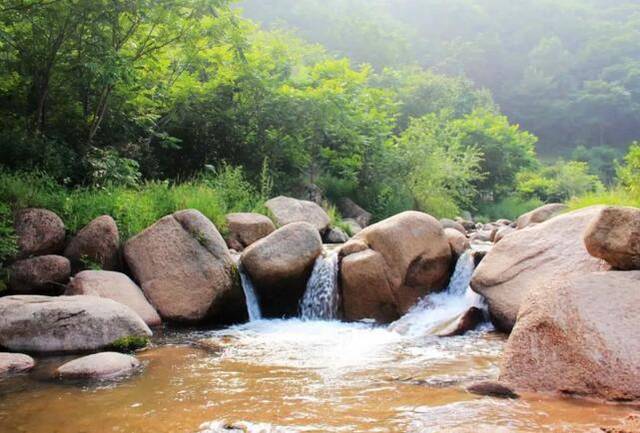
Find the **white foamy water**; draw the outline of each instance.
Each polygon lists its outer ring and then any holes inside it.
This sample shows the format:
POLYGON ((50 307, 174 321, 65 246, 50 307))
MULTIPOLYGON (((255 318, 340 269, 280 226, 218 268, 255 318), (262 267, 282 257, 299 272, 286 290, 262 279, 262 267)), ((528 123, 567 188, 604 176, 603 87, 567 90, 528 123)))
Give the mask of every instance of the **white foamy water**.
POLYGON ((482 297, 470 289, 469 285, 475 266, 473 252, 467 251, 461 255, 456 264, 455 269, 448 286, 444 292, 428 295, 420 301, 402 318, 390 325, 390 330, 409 336, 417 337, 437 334, 451 324, 472 307, 485 308, 482 297))
POLYGON ((255 289, 254 285, 249 276, 242 268, 240 265, 238 269, 240 275, 241 283, 245 297, 249 321, 261 320, 262 316, 258 298, 255 289))
POLYGON ((338 257, 338 253, 334 251, 320 256, 316 259, 312 273, 307 283, 305 292, 300 302, 300 315, 303 319, 310 320, 334 320, 338 318, 340 301, 340 294, 338 284, 339 264, 338 257))

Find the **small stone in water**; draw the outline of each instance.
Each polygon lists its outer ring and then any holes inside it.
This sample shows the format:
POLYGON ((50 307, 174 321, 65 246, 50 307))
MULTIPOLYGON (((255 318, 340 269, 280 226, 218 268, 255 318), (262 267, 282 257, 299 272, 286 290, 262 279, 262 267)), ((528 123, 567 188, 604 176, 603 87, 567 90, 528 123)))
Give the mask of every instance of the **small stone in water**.
POLYGON ((512 399, 516 399, 520 396, 507 386, 501 383, 493 381, 481 381, 473 384, 467 387, 467 391, 473 394, 501 398, 512 399))

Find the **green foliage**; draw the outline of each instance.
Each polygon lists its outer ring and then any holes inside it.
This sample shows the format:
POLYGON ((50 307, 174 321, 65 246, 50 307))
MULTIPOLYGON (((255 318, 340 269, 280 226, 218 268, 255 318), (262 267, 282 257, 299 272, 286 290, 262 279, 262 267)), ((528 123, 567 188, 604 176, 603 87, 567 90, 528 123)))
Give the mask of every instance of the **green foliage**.
POLYGON ((8 271, 6 268, 7 259, 8 260, 15 256, 18 251, 17 240, 13 226, 13 216, 12 211, 7 204, 0 202, 0 293, 6 290, 8 279, 8 271))
POLYGON ((494 221, 503 218, 514 220, 521 215, 534 209, 544 204, 542 201, 536 198, 525 199, 515 195, 514 196, 505 197, 505 198, 495 203, 490 203, 482 205, 478 208, 478 213, 486 218, 487 221, 494 221))
POLYGON ((559 161, 552 165, 544 167, 536 171, 523 171, 517 175, 517 190, 520 195, 529 199, 536 199, 546 202, 563 202, 572 198, 589 193, 601 192, 605 188, 596 175, 589 174, 589 167, 586 162, 571 161, 567 162, 559 161))
POLYGON ((476 147, 464 145, 454 123, 450 121, 447 113, 425 115, 421 118, 412 120, 409 126, 397 140, 396 146, 403 156, 404 173, 407 178, 409 187, 420 209, 439 217, 452 217, 458 215, 462 207, 469 205, 476 192, 474 184, 483 178, 481 167, 482 155, 476 147))
POLYGON ((640 143, 635 142, 631 145, 627 154, 624 158, 624 163, 618 167, 617 172, 621 185, 633 196, 640 197, 640 143))
POLYGON ((112 342, 109 347, 113 350, 120 352, 132 352, 139 349, 145 348, 150 342, 149 338, 145 336, 129 336, 125 337, 122 337, 112 342))
POLYGON ((93 148, 89 153, 86 158, 88 166, 87 175, 91 186, 98 188, 102 188, 110 186, 115 186, 134 187, 139 184, 141 176, 138 163, 131 159, 122 157, 113 149, 103 149, 93 148))
MULTIPOLYGON (((517 1, 497 0, 410 0, 404 1, 386 0, 245 0, 240 3, 248 16, 271 26, 292 29, 310 41, 323 43, 329 49, 357 60, 375 65, 379 69, 418 64, 450 76, 466 76, 479 88, 489 88, 497 103, 510 119, 540 137, 539 152, 544 155, 569 155, 577 145, 583 144, 587 147, 607 145, 622 149, 638 136, 637 122, 640 111, 640 40, 639 23, 640 3, 634 0, 521 0, 517 1)), ((464 91, 471 100, 472 93, 464 91)))
POLYGON ((598 205, 625 206, 640 207, 640 196, 632 194, 627 190, 623 188, 614 188, 609 190, 593 193, 589 193, 573 198, 567 203, 570 210, 575 210, 591 206, 598 205))
POLYGON ((616 161, 622 157, 622 152, 612 147, 606 146, 598 146, 590 148, 580 145, 573 152, 571 158, 572 160, 584 162, 588 164, 591 173, 598 175, 601 181, 606 185, 613 185, 616 180, 616 161))

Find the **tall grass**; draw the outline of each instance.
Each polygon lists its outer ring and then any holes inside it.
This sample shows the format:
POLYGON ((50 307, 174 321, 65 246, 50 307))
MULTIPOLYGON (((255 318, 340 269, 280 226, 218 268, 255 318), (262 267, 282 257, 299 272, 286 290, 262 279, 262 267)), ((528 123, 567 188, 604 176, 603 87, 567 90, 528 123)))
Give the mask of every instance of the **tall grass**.
POLYGON ((162 217, 181 209, 197 209, 214 222, 220 231, 226 231, 224 216, 229 212, 256 211, 262 209, 264 200, 252 185, 246 181, 241 168, 225 166, 219 169, 206 172, 192 179, 177 183, 170 183, 166 181, 149 181, 136 188, 112 186, 101 188, 79 188, 69 189, 59 185, 45 174, 32 172, 15 172, 0 171, 0 201, 15 209, 27 207, 40 207, 52 210, 60 216, 71 233, 75 233, 93 219, 101 215, 110 215, 116 220, 122 238, 126 239, 138 233, 162 217))
POLYGON ((571 199, 567 204, 568 204, 570 210, 575 210, 595 205, 629 206, 636 207, 640 207, 640 196, 633 194, 627 190, 620 187, 617 188, 601 192, 585 194, 585 195, 571 199))

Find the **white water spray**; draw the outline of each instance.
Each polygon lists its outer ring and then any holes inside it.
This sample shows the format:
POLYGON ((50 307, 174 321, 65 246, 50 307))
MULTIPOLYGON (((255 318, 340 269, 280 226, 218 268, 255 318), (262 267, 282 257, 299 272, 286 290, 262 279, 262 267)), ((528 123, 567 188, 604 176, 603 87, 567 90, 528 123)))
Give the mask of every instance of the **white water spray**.
POLYGON ((256 293, 255 288, 248 274, 244 271, 241 265, 238 270, 240 275, 241 283, 244 292, 249 320, 250 321, 262 320, 262 316, 258 298, 256 293))
POLYGON ((421 300, 404 316, 397 321, 391 324, 389 329, 409 336, 416 337, 439 334, 472 307, 485 308, 483 298, 471 290, 469 284, 475 267, 473 251, 466 251, 459 258, 447 289, 443 292, 429 295, 421 300))
POLYGON ((325 256, 321 255, 316 259, 312 273, 307 283, 305 292, 299 304, 300 314, 301 318, 308 320, 333 320, 338 319, 340 299, 338 284, 339 265, 337 252, 332 252, 325 256))

